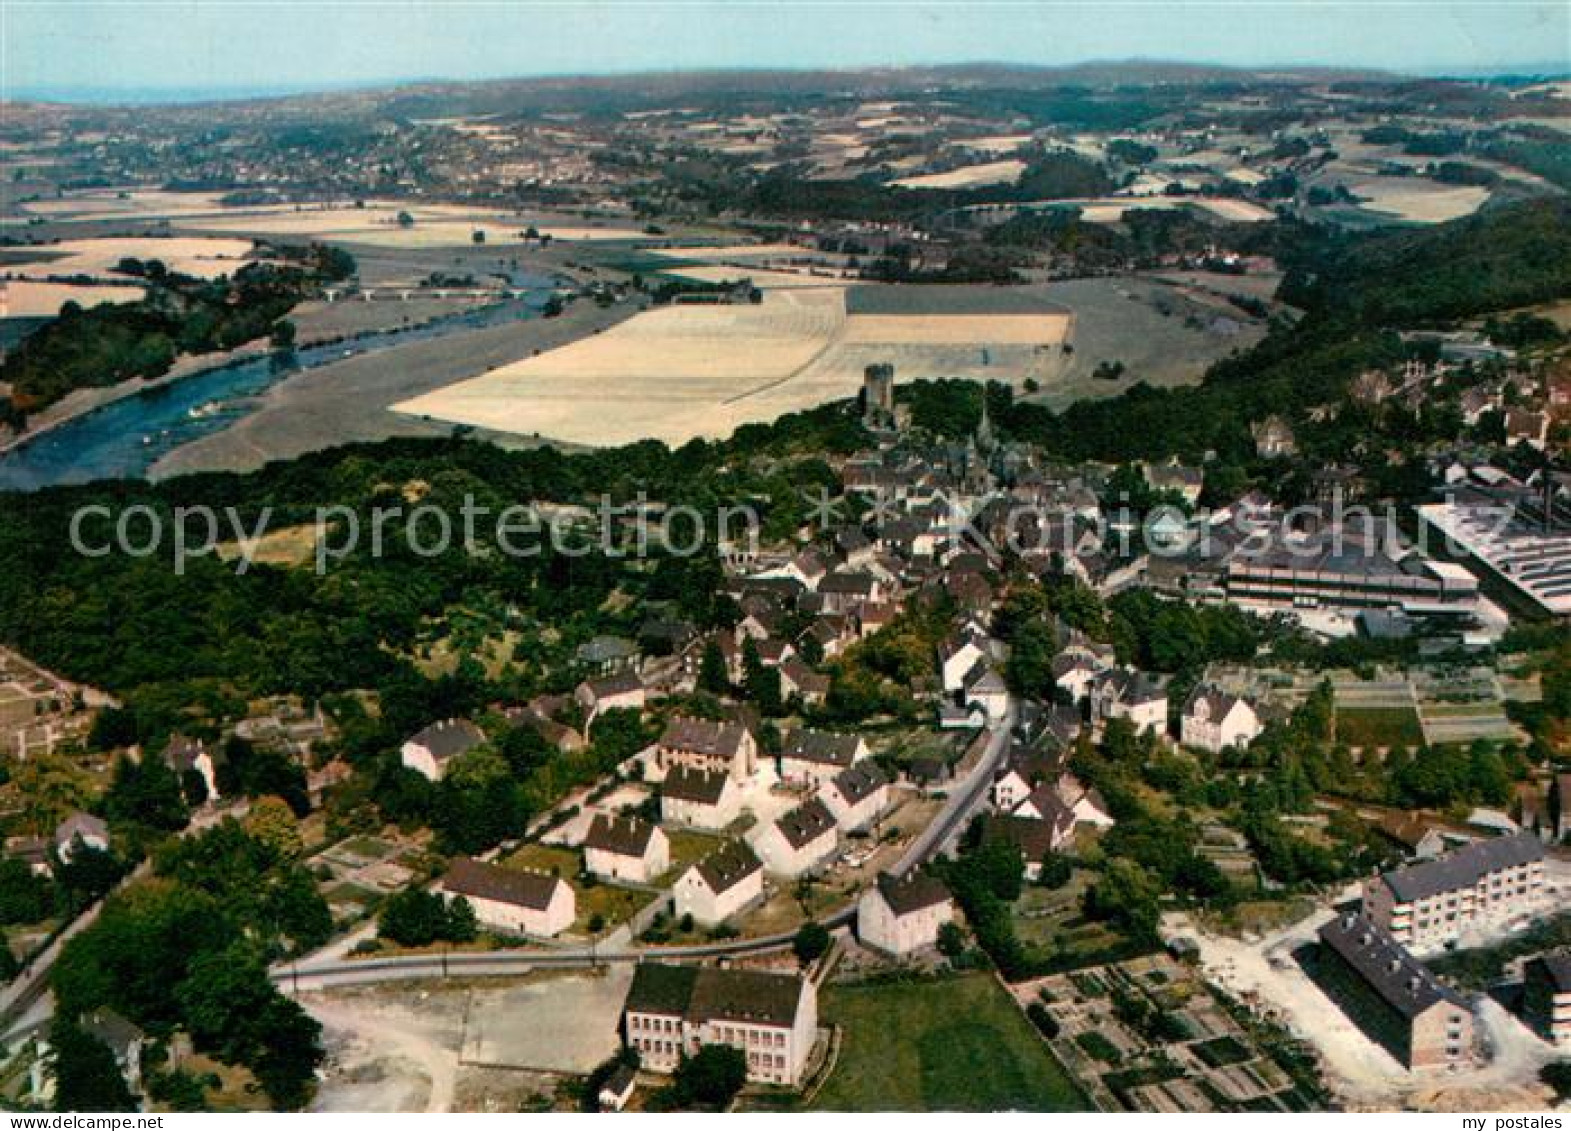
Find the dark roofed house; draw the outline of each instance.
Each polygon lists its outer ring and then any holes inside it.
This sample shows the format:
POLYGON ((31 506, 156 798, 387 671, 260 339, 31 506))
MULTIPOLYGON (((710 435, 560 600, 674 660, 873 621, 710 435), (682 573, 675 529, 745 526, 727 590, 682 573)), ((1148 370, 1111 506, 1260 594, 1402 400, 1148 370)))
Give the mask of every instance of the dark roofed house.
POLYGON ((1349 913, 1337 916, 1319 929, 1320 951, 1315 967, 1316 982, 1357 1026, 1411 1070, 1456 1069, 1471 1061, 1473 1054, 1473 1015, 1462 998, 1445 986, 1397 940, 1377 924, 1361 915, 1349 913))
POLYGON ((881 873, 873 886, 864 892, 858 903, 857 934, 864 943, 894 955, 903 956, 936 945, 938 933, 943 924, 953 921, 953 904, 949 890, 942 882, 927 873, 913 872, 901 877, 888 873, 881 873))
POLYGON ((604 879, 648 883, 665 872, 670 863, 668 838, 660 827, 638 818, 598 813, 593 818, 583 843, 586 867, 591 873, 604 879))
POLYGON ((460 856, 454 860, 440 882, 440 890, 450 898, 462 897, 469 901, 480 923, 490 928, 540 937, 553 937, 571 925, 576 915, 576 897, 571 887, 562 878, 543 873, 503 867, 460 856))
POLYGON ((688 868, 678 879, 672 890, 674 911, 678 918, 690 916, 698 925, 711 926, 726 921, 763 898, 763 865, 751 848, 743 841, 729 841, 688 868))
POLYGON ((846 832, 861 830, 873 824, 889 805, 889 780, 873 760, 864 759, 842 770, 820 789, 818 796, 832 813, 839 828, 846 832))
POLYGON ((836 820, 828 807, 816 796, 765 826, 754 841, 754 847, 769 872, 788 877, 798 876, 822 866, 835 852, 838 844, 836 820))
POLYGON ((602 1084, 596 1098, 600 1109, 621 1112, 632 1097, 638 1072, 631 1064, 624 1061, 618 1064, 602 1084))
POLYGON ((746 725, 677 716, 669 720, 656 745, 654 767, 661 778, 680 764, 699 769, 724 771, 740 781, 749 777, 756 771, 757 742, 746 725))
POLYGON ((869 756, 865 741, 859 736, 801 728, 788 733, 781 746, 781 775, 788 782, 821 785, 840 771, 869 756))
POLYGON ((449 763, 483 743, 486 739, 484 732, 471 721, 459 719, 448 719, 431 724, 405 742, 401 749, 401 763, 433 781, 440 781, 449 763))
POLYGON ((1524 968, 1524 982, 1522 1004, 1524 1020, 1546 1040, 1560 1049, 1571 1047, 1571 952, 1559 951, 1538 956, 1529 961, 1524 968))

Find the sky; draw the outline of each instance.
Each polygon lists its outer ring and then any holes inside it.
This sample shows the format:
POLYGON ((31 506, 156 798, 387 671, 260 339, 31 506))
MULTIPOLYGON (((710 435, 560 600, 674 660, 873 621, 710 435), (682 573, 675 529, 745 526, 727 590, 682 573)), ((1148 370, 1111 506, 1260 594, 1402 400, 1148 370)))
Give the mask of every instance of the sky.
POLYGON ((419 79, 469 79, 722 68, 860 67, 989 61, 1045 65, 1137 58, 1249 66, 1328 65, 1428 73, 1541 72, 1571 69, 1571 1, 1441 3, 1416 0, 1109 0, 1095 3, 1048 0, 640 0, 203 0, 0 0, 0 96, 92 98, 150 94, 261 93, 374 85, 419 79))

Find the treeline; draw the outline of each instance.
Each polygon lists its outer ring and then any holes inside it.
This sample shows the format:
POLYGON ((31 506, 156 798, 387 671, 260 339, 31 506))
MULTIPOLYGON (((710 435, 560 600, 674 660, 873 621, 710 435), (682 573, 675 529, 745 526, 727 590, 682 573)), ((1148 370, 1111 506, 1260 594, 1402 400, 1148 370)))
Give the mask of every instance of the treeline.
POLYGON ((355 270, 352 258, 337 249, 316 246, 282 253, 279 259, 248 263, 228 279, 206 280, 170 273, 160 261, 126 261, 121 269, 148 282, 149 293, 138 302, 84 307, 67 301, 58 316, 27 337, 0 362, 0 383, 9 383, 12 416, 37 411, 77 389, 111 385, 129 379, 152 379, 167 373, 179 355, 227 350, 265 336, 288 311, 322 282, 346 278, 355 270))

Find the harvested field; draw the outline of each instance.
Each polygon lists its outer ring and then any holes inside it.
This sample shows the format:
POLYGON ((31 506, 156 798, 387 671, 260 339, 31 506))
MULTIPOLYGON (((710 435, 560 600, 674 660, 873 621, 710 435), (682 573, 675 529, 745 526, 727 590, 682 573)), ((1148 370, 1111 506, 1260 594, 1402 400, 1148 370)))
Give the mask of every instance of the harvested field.
POLYGON ((261 398, 259 407, 224 430, 175 449, 153 467, 154 478, 196 470, 233 470, 255 468, 265 463, 360 440, 373 441, 390 437, 444 434, 450 429, 386 411, 392 404, 469 379, 538 350, 544 352, 617 323, 632 312, 626 304, 604 308, 592 303, 574 303, 558 318, 525 320, 366 353, 290 376, 270 388, 261 398))
POLYGON ((117 285, 85 286, 23 280, 0 282, 0 318, 51 318, 57 316, 65 303, 73 302, 84 308, 111 303, 137 302, 145 294, 142 287, 117 285))
POLYGON ((735 403, 788 380, 822 352, 845 323, 843 302, 839 290, 772 291, 763 304, 742 306, 677 306, 644 312, 609 331, 540 356, 519 361, 477 379, 393 406, 396 412, 583 444, 614 445, 651 437, 678 444, 695 436, 724 437, 738 424, 757 417, 735 403))
POLYGON ((1479 186, 1449 186, 1416 178, 1378 178, 1353 183, 1348 187, 1360 199, 1363 210, 1391 216, 1410 223, 1435 224, 1472 214, 1490 197, 1489 189, 1479 186))
POLYGON ((912 189, 955 189, 972 188, 998 184, 1011 184, 1017 181, 1026 168, 1025 162, 1013 158, 976 165, 966 166, 945 172, 908 177, 890 182, 893 186, 912 189))
POLYGON ((844 272, 823 266, 786 270, 724 264, 699 264, 701 265, 672 267, 662 273, 685 279, 713 283, 737 282, 745 278, 761 289, 839 287, 860 285, 853 272, 844 272))
POLYGON ((1048 382, 1057 374, 1072 322, 1065 310, 1035 294, 996 288, 920 288, 934 294, 900 300, 887 295, 867 305, 892 313, 846 312, 846 294, 859 295, 865 288, 805 287, 770 290, 759 305, 677 306, 645 312, 605 334, 509 365, 489 375, 393 406, 399 413, 585 445, 614 445, 651 437, 676 446, 695 437, 722 438, 740 426, 856 394, 866 365, 892 361, 900 380, 948 377, 1020 382, 1029 377, 1048 382), (1010 313, 986 313, 991 304, 1010 313), (917 304, 903 312, 900 301, 917 304))
POLYGON ((73 240, 39 246, 39 265, 16 264, 11 273, 22 277, 55 278, 78 276, 124 279, 114 271, 122 259, 159 260, 172 271, 201 278, 211 278, 231 274, 245 263, 254 245, 248 238, 168 237, 116 237, 73 240))
POLYGON ((871 343, 895 345, 956 345, 974 347, 979 343, 1002 345, 1058 346, 1066 338, 1069 319, 1067 314, 1037 315, 965 315, 941 316, 855 315, 848 322, 843 341, 852 344, 871 343))

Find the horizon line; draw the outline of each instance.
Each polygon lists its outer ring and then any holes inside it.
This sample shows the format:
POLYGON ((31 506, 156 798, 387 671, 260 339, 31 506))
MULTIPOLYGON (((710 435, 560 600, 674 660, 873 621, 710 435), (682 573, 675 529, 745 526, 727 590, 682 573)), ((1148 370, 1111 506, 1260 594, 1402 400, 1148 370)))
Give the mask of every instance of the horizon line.
POLYGON ((1352 65, 1318 62, 1225 63, 1176 57, 1134 56, 1093 58, 1055 64, 983 59, 945 62, 787 67, 782 66, 640 67, 622 69, 525 72, 464 77, 407 75, 352 81, 273 85, 187 86, 176 84, 153 86, 27 85, 4 91, 0 104, 29 102, 86 107, 166 106, 245 101, 266 101, 354 92, 391 92, 425 86, 483 86, 519 82, 637 78, 641 76, 849 75, 977 69, 1049 72, 1112 66, 1185 67, 1263 76, 1272 72, 1329 72, 1474 82, 1505 78, 1551 80, 1571 78, 1571 68, 1565 63, 1523 63, 1473 68, 1352 65))

